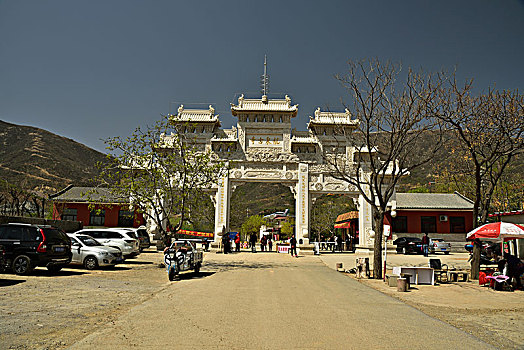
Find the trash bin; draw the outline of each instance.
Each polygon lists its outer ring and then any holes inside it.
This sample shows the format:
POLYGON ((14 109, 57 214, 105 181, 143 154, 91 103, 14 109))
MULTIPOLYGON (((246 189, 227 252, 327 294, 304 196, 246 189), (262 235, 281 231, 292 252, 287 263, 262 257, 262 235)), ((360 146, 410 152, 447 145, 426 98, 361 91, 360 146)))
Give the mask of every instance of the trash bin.
POLYGON ((407 273, 401 273, 401 277, 406 279, 407 283, 407 289, 410 289, 410 283, 412 275, 407 273))
POLYGON ((397 279, 397 291, 400 292, 407 292, 407 282, 406 278, 402 278, 402 277, 397 279))

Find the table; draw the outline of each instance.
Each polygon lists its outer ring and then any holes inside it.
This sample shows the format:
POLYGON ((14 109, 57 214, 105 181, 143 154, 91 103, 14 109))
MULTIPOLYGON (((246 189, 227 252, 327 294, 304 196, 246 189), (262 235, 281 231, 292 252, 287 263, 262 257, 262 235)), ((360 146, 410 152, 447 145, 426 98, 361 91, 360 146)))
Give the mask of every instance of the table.
POLYGON ((403 273, 409 274, 411 275, 410 282, 412 284, 429 284, 434 285, 434 269, 429 267, 423 267, 403 266, 398 267, 393 267, 393 273, 399 276, 403 273))

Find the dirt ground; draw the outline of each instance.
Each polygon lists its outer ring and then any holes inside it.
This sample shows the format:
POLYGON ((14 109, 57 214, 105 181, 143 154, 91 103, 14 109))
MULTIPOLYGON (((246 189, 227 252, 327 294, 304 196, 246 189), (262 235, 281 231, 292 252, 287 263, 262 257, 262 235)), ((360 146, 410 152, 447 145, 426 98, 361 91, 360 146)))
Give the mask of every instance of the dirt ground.
MULTIPOLYGON (((0 274, 0 349, 63 349, 106 325, 117 321, 120 316, 145 301, 151 299, 170 285, 164 269, 159 267, 162 255, 152 250, 142 254, 137 258, 116 267, 91 272, 79 267, 65 269, 56 276, 51 276, 46 269, 38 268, 30 276, 17 276, 13 274, 0 274)), ((459 328, 499 348, 509 349, 524 348, 524 291, 500 292, 486 289, 472 282, 443 284, 436 286, 416 286, 406 293, 400 293, 378 280, 359 280, 364 284, 399 299, 429 315, 459 328)), ((325 254, 320 259, 332 269, 337 262, 344 262, 344 267, 349 268, 355 265, 356 254, 325 254)), ((419 256, 393 256, 388 259, 388 268, 401 265, 426 265, 428 261, 419 256)), ((453 254, 449 256, 442 256, 443 262, 459 267, 467 264, 467 255, 453 254)))
POLYGON ((65 268, 57 275, 50 275, 45 268, 38 268, 29 276, 17 276, 13 274, 0 274, 0 349, 60 349, 65 348, 102 326, 117 319, 120 314, 150 298, 169 285, 164 269, 158 267, 162 255, 152 251, 141 254, 137 259, 129 260, 124 264, 102 270, 88 271, 81 267, 65 268))
MULTIPOLYGON (((433 286, 429 285, 412 286, 408 293, 397 292, 396 288, 388 287, 382 280, 366 279, 359 279, 360 282, 406 303, 420 310, 428 315, 441 320, 477 337, 499 348, 506 349, 524 349, 524 291, 519 290, 514 292, 496 291, 483 286, 479 286, 478 281, 444 283, 433 286)), ((401 255, 388 253, 387 270, 390 274, 393 266, 428 266, 428 259, 420 255, 401 255)), ((355 267, 357 257, 369 257, 372 262, 372 256, 365 254, 325 254, 320 257, 330 268, 335 268, 337 262, 342 262, 345 269, 355 267)), ((458 269, 469 269, 468 259, 469 253, 453 253, 449 255, 430 255, 430 258, 438 258, 450 267, 458 269)), ((346 274, 351 278, 356 278, 355 274, 346 274)))

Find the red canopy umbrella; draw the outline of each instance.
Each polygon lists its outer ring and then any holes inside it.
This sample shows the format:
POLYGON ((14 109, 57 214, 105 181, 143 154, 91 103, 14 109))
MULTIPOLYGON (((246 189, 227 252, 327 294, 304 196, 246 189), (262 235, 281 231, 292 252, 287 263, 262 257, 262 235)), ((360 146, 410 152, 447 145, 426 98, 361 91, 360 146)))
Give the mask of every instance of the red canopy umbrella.
POLYGON ((498 222, 483 225, 473 230, 467 234, 466 239, 469 240, 477 239, 484 240, 488 239, 495 240, 502 240, 506 241, 511 239, 524 238, 524 226, 512 223, 498 222))

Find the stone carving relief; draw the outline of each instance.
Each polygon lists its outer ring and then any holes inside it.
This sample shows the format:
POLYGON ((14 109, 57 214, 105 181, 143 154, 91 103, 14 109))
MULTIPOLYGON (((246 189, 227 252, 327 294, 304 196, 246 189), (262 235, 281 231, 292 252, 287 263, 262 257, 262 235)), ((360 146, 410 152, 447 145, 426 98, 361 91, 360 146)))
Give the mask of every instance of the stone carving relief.
POLYGON ((272 152, 269 150, 259 150, 255 151, 250 151, 246 153, 246 160, 252 162, 276 162, 283 163, 294 162, 298 162, 299 158, 295 155, 291 153, 272 152))
POLYGON ((335 191, 345 191, 346 189, 346 188, 345 184, 341 183, 327 183, 324 188, 326 189, 324 190, 335 191))
POLYGON ((234 177, 237 178, 241 178, 242 176, 242 172, 240 170, 236 170, 233 174, 234 177))
POLYGON ((246 171, 245 173, 245 177, 248 178, 270 179, 276 179, 281 178, 281 174, 280 172, 260 171, 246 171))
POLYGON ((315 183, 315 188, 317 191, 321 191, 323 189, 323 185, 321 183, 317 183, 316 185, 315 183))
POLYGON ((294 176, 292 172, 291 171, 287 171, 285 174, 285 178, 289 180, 291 180, 294 176))

